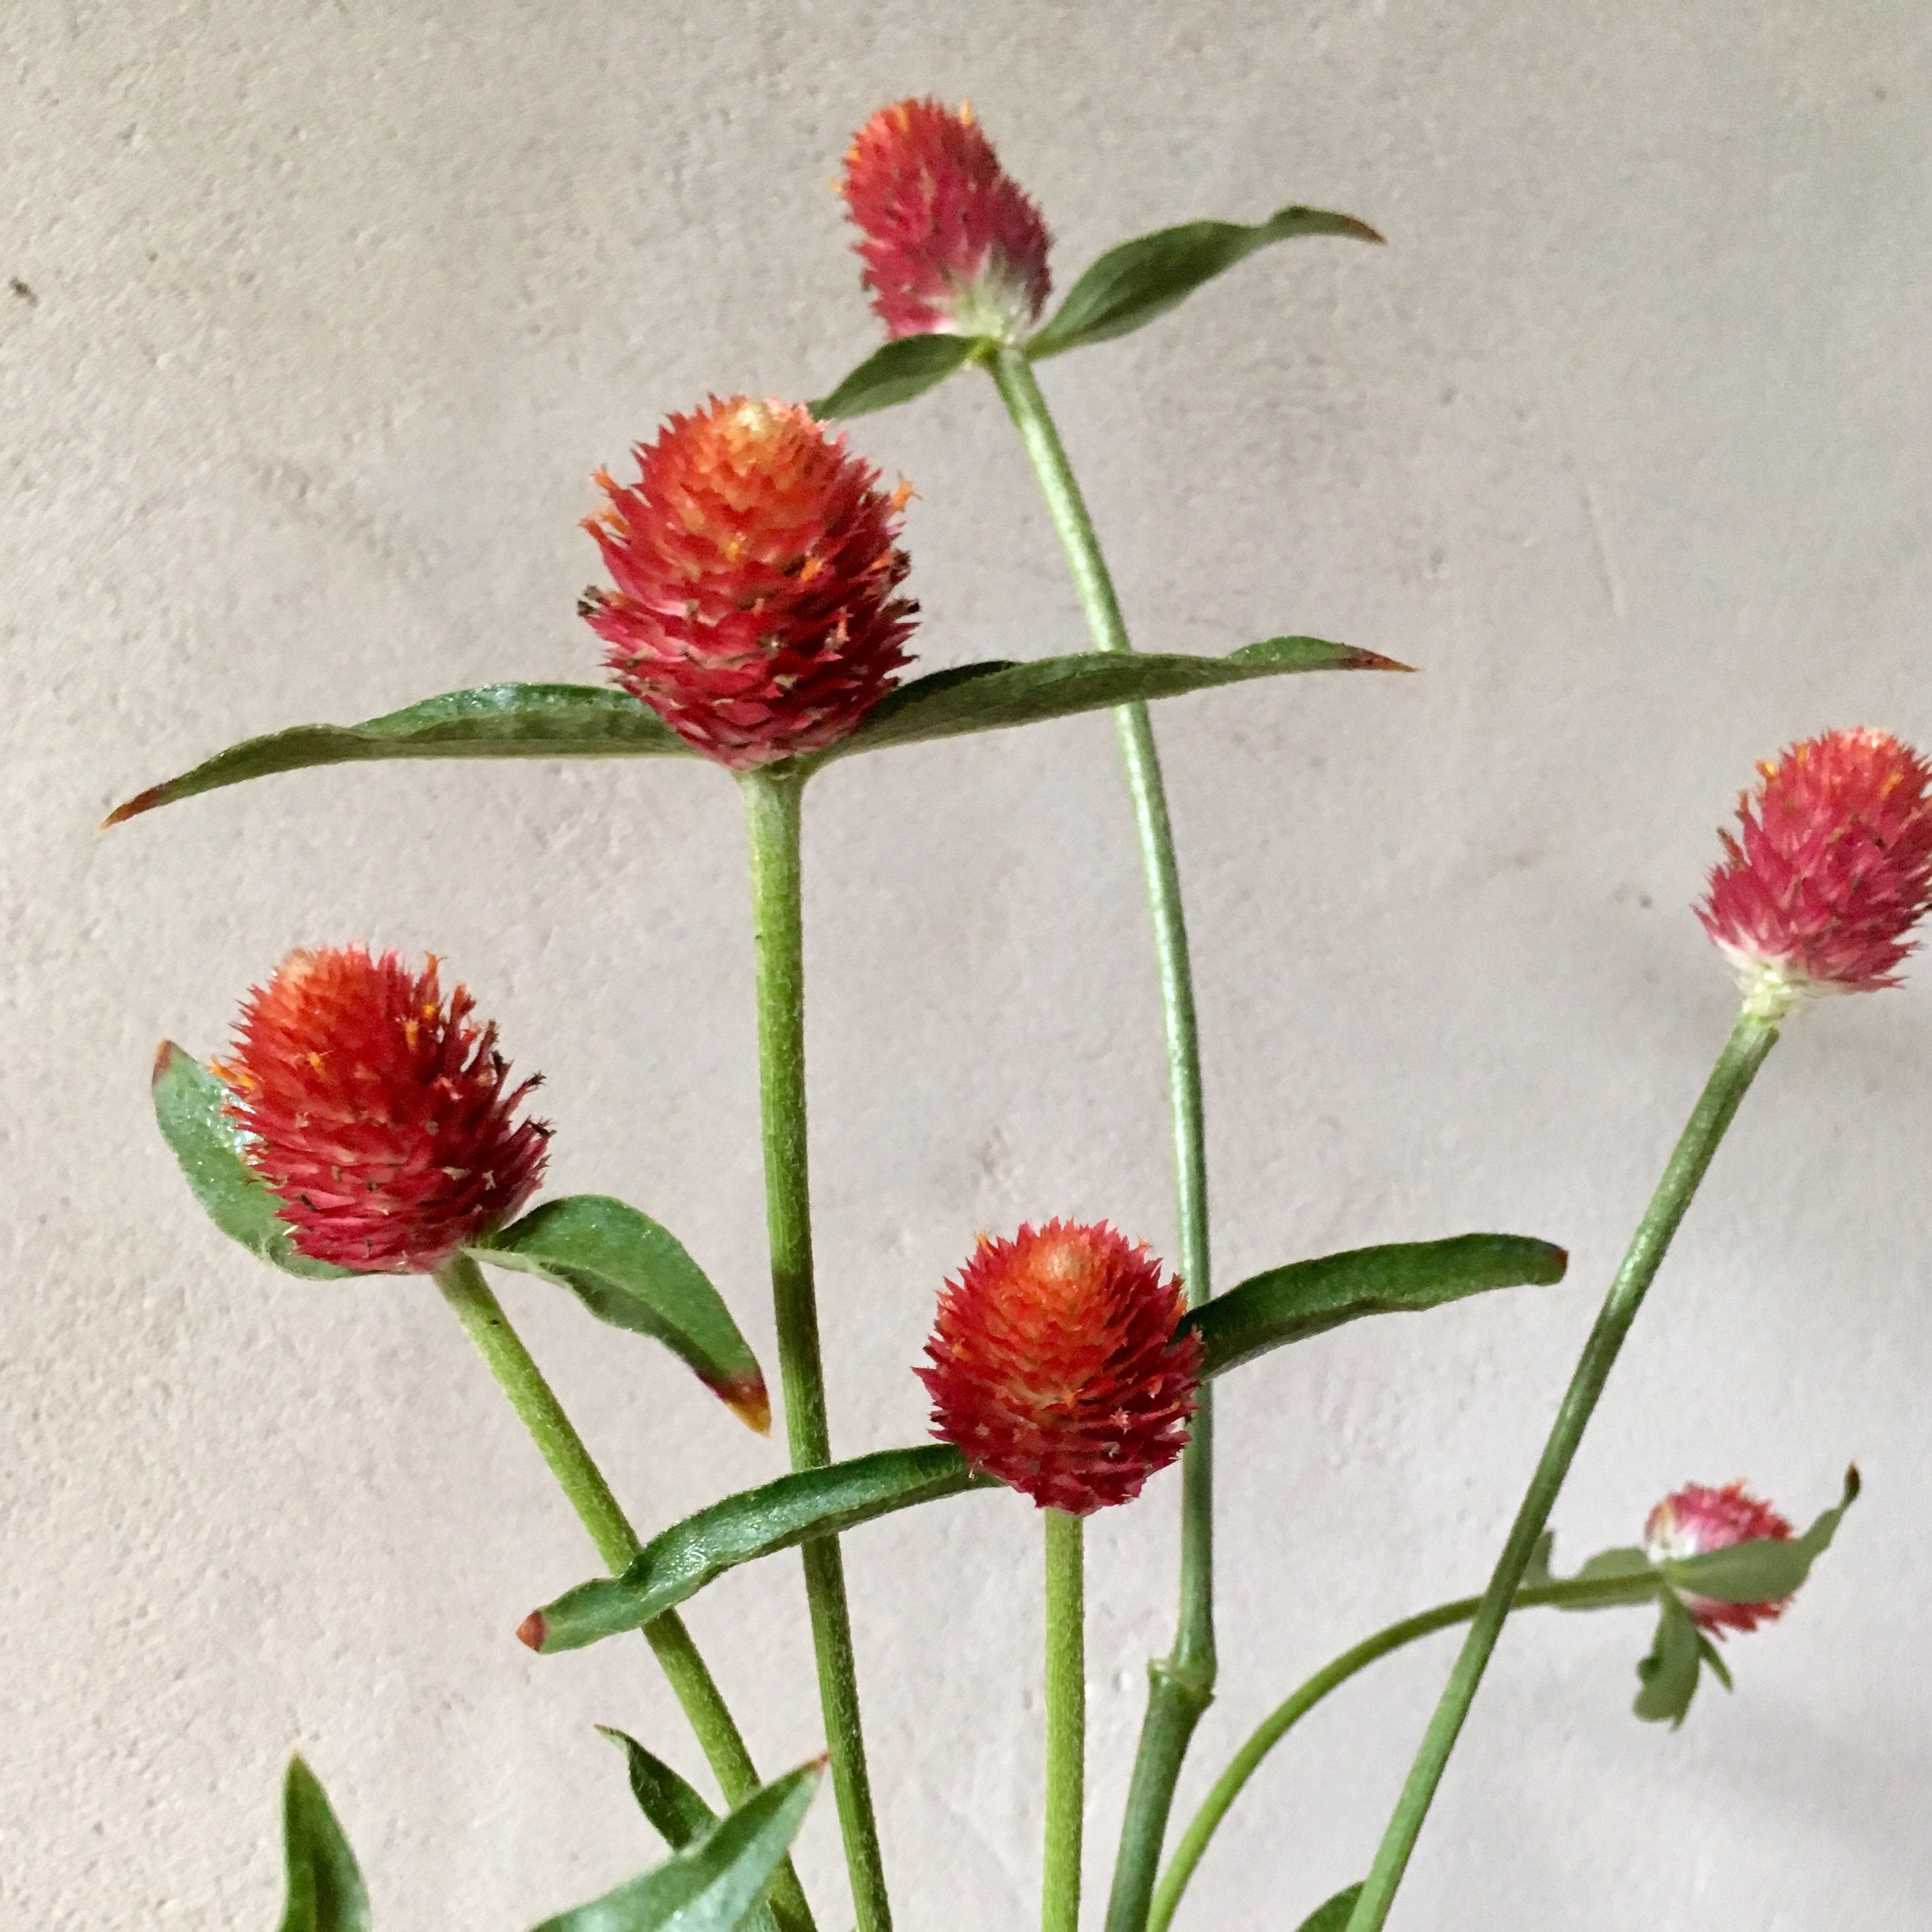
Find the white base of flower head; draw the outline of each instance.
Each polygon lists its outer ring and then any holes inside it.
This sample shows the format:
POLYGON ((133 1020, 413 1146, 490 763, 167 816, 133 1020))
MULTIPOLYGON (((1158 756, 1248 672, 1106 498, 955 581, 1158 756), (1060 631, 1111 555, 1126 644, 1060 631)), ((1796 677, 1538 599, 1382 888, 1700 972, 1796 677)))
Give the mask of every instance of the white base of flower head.
POLYGON ((1028 332, 1035 317, 1030 295, 1024 284, 1001 272, 1004 264, 996 257, 971 278, 953 280, 948 326, 944 332, 992 338, 1006 345, 1016 344, 1028 332))
POLYGON ((1818 979, 1791 968, 1787 962, 1769 960, 1719 941, 1719 948, 1730 964, 1744 996, 1744 1014, 1771 1024, 1779 1024, 1795 1010, 1817 998, 1854 989, 1834 981, 1818 979))

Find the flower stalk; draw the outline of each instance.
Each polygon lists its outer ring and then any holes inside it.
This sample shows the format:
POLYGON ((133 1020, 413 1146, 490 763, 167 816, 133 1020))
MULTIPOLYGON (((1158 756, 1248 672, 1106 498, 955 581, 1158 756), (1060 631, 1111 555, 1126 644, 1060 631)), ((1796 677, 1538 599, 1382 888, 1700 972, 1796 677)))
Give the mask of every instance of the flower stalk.
MULTIPOLYGON (((1214 1607, 1212 1394, 1203 1386, 1183 1461, 1180 1609, 1175 1644, 1168 1657, 1150 1664, 1149 1701, 1133 1772, 1107 1920, 1108 1932, 1142 1932, 1174 1791, 1192 1733, 1213 1698, 1216 1666, 1214 1607)), ((1179 1267, 1190 1306, 1200 1306, 1211 1294, 1203 1105, 1196 1004, 1179 874, 1158 752, 1146 705, 1121 706, 1114 713, 1141 843, 1155 940, 1163 1014, 1175 1166, 1179 1267)), ((1026 450, 1060 538, 1096 648, 1118 653, 1132 650, 1106 560, 1074 473, 1031 365, 1022 350, 1006 346, 988 365, 1026 450)))
POLYGON ((1597 1402, 1668 1246, 1752 1082, 1778 1036, 1777 1027, 1748 1008, 1741 1014, 1685 1126, 1586 1342, 1549 1438, 1398 1800, 1346 1932, 1377 1932, 1384 1925, 1433 1797, 1511 1606, 1597 1402))
MULTIPOLYGON (((620 1574, 640 1554, 642 1544, 567 1414, 487 1282, 474 1258, 462 1252, 436 1270, 437 1286, 516 1412, 610 1570, 620 1574)), ((739 1729, 682 1619, 673 1610, 646 1624, 643 1630, 706 1757, 728 1804, 736 1807, 758 1789, 760 1780, 739 1729)), ((784 1932, 813 1932, 813 1917, 789 1858, 774 1880, 771 1903, 784 1932)))
MULTIPOLYGON (((810 1216, 805 1048, 800 836, 802 778, 779 770, 753 770, 740 776, 746 810, 754 924, 762 1129, 772 1293, 788 1444, 794 1470, 821 1467, 831 1460, 814 1276, 810 1216)), ((891 1920, 867 1767, 842 1558, 836 1536, 808 1539, 801 1549, 832 1774, 860 1932, 890 1932, 891 1920)))
POLYGON ((1083 1838, 1085 1707, 1084 1602, 1084 1516, 1058 1508, 1044 1510, 1046 1564, 1045 1672, 1046 1768, 1041 1932, 1078 1932, 1083 1838))

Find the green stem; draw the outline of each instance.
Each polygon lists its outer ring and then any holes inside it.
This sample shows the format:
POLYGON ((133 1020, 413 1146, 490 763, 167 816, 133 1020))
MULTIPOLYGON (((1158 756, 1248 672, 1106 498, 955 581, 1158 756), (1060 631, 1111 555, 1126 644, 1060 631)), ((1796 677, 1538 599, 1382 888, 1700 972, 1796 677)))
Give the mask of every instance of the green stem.
MULTIPOLYGON (((1213 1698, 1216 1666, 1214 1610, 1212 1412, 1209 1390, 1203 1388, 1183 1463, 1180 1609, 1175 1644, 1168 1658, 1150 1664, 1149 1699, 1129 1796, 1107 1920, 1108 1932, 1142 1932, 1175 1786, 1192 1732, 1213 1698)), ((1191 1306, 1202 1304, 1211 1294, 1203 1106, 1196 1015, 1179 874, 1160 764, 1146 705, 1121 706, 1114 713, 1136 818, 1154 933, 1164 1018, 1176 1175, 1180 1268, 1191 1306)), ((1006 347, 992 360, 991 372, 1024 446, 1061 540, 1096 648, 1122 653, 1132 649, 1090 517, 1030 364, 1020 350, 1006 347)))
MULTIPOLYGON (((747 814, 754 920, 762 1124, 771 1274, 786 1426, 793 1468, 820 1468, 831 1460, 813 1272, 808 1162, 800 851, 801 778, 768 770, 745 773, 741 782, 747 814)), ((802 1552, 832 1779, 860 1932, 890 1932, 890 1915, 865 1754, 855 1662, 841 1550, 836 1536, 809 1540, 802 1552)))
MULTIPOLYGON (((565 1411, 470 1256, 460 1253, 436 1273, 439 1287, 525 1426, 608 1568, 614 1574, 626 1569, 642 1550, 640 1541, 565 1411)), ((729 1806, 740 1804, 758 1788, 760 1780, 741 1734, 682 1619, 670 1611, 644 1625, 644 1632, 694 1730, 729 1806)), ((775 1882, 771 1900, 783 1924, 801 1932, 812 1932, 813 1916, 788 1859, 775 1882)))
MULTIPOLYGON (((1289 1730, 1324 1698, 1368 1666, 1400 1648, 1475 1616, 1484 1600, 1472 1596, 1446 1603, 1388 1626, 1344 1652, 1298 1688, 1261 1723, 1232 1759, 1178 1840, 1156 1888, 1150 1912, 1148 1932, 1166 1932, 1183 1893, 1216 1828, 1253 1773, 1289 1730)), ((1574 1580, 1520 1588, 1510 1604, 1512 1612, 1543 1606, 1582 1610, 1648 1601, 1657 1595, 1658 1579, 1649 1574, 1610 1580, 1574 1580)))
POLYGON ((1775 1025, 1748 1012, 1741 1014, 1678 1142, 1600 1311, 1488 1586, 1429 1725, 1346 1930, 1377 1932, 1384 1924, 1447 1762, 1472 1704, 1508 1612, 1615 1361, 1664 1254, 1748 1088, 1778 1036, 1775 1025))
POLYGON ((1044 1511, 1046 1558, 1045 1684, 1046 1753, 1042 1932, 1077 1932, 1080 1902, 1084 1783, 1085 1679, 1084 1611, 1084 1519, 1050 1507, 1044 1511))

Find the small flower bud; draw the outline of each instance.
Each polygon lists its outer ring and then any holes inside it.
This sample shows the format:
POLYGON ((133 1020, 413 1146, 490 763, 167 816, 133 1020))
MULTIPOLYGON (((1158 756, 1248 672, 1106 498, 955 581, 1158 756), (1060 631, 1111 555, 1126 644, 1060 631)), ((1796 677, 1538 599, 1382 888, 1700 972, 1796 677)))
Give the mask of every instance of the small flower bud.
POLYGON ((906 100, 880 110, 855 136, 847 154, 842 190, 862 238, 856 249, 866 266, 862 282, 890 338, 928 333, 984 334, 1012 340, 1036 322, 1051 289, 1048 234, 1039 208, 1005 171, 968 106, 956 114, 933 100, 906 100))
POLYGON ((802 406, 739 396, 669 419, 654 442, 637 448, 640 480, 627 488, 599 472, 608 503, 584 526, 597 542, 616 587, 586 590, 579 610, 608 647, 607 663, 625 689, 653 707, 694 748, 736 770, 832 744, 850 733, 895 682, 917 605, 894 594, 910 566, 896 542, 908 487, 883 493, 874 468, 844 453, 844 437, 828 433, 802 406))
POLYGON ((1010 1242, 982 1237, 970 1261, 942 1291, 926 1368, 915 1370, 932 1398, 934 1434, 956 1445, 974 1465, 1046 1506, 1080 1515, 1134 1498, 1150 1475, 1174 1460, 1185 1444, 1198 1383, 1202 1345, 1193 1334, 1174 1334, 1186 1306, 1178 1284, 1143 1246, 1131 1245, 1108 1224, 1082 1226, 1052 1221, 1040 1229, 1024 1226, 1010 1242))
POLYGON ((1713 870, 1697 916, 1736 971, 1750 1012, 1775 1022, 1804 998, 1826 993, 1873 990, 1898 984, 1897 968, 1915 945, 1911 931, 1932 902, 1932 770, 1912 748, 1881 730, 1858 728, 1799 742, 1761 766, 1756 791, 1740 796, 1738 836, 1720 833, 1725 855, 1713 870))
MULTIPOLYGON (((1735 1482, 1720 1489, 1690 1484, 1666 1497, 1652 1510, 1645 1528, 1646 1552, 1653 1564, 1688 1558, 1756 1539, 1790 1540, 1794 1533, 1791 1524, 1769 1505, 1748 1495, 1741 1483, 1735 1482)), ((1780 1615, 1790 1599, 1745 1604, 1726 1602, 1682 1593, 1681 1600, 1700 1629, 1721 1636, 1726 1628, 1748 1632, 1780 1615)))
POLYGON ((468 1023, 474 1002, 460 986, 443 1002, 434 958, 421 975, 410 974, 393 952, 374 958, 362 946, 292 952, 244 1004, 230 1058, 216 1067, 234 1096, 228 1112, 244 1132, 243 1156, 280 1198, 294 1246, 308 1257, 365 1273, 427 1274, 514 1214, 534 1190, 544 1164, 548 1126, 511 1117, 538 1081, 511 1088, 494 1028, 468 1023))

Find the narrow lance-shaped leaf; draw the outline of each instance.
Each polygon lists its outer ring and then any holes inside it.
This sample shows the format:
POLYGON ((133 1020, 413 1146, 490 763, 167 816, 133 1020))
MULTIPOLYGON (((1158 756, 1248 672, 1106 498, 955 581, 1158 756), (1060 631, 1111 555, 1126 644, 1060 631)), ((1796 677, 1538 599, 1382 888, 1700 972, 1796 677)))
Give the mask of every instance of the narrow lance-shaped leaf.
POLYGON ((220 1230, 264 1260, 291 1274, 311 1279, 351 1279, 353 1271, 304 1256, 295 1248, 288 1224, 279 1219, 280 1198, 250 1168, 242 1156, 241 1130, 225 1111, 228 1092, 217 1075, 173 1042, 164 1042, 154 1065, 152 1094, 158 1124, 197 1201, 220 1230))
POLYGON ((1790 1596, 1805 1580, 1814 1562, 1830 1546, 1844 1514, 1860 1494, 1861 1479, 1855 1466, 1847 1470, 1840 1503, 1822 1513, 1801 1538, 1755 1538, 1694 1556, 1665 1559, 1659 1567, 1673 1587, 1690 1594, 1728 1603, 1768 1603, 1790 1596))
POLYGON ((542 683, 501 683, 444 694, 354 726, 300 725, 242 742, 122 804, 104 823, 112 826, 157 807, 250 779, 298 770, 346 763, 430 758, 565 758, 692 755, 688 748, 647 705, 614 688, 542 683))
POLYGON ((598 1319, 656 1339, 676 1354, 754 1430, 768 1432, 771 1414, 765 1382, 755 1358, 719 1293, 682 1245, 661 1225, 620 1201, 602 1196, 576 1196, 548 1202, 472 1250, 482 1261, 539 1276, 571 1290, 598 1319))
POLYGON ((998 344, 971 336, 946 333, 913 334, 886 343, 851 370, 827 396, 808 405, 814 416, 823 421, 848 419, 914 399, 944 381, 980 350, 997 349, 998 344))
POLYGON ((583 1583, 527 1618, 517 1634, 530 1647, 547 1654, 572 1649, 640 1626, 684 1601, 729 1568, 796 1546, 813 1536, 841 1533, 886 1514, 992 1484, 993 1478, 974 1474, 960 1452, 949 1444, 885 1451, 792 1474, 724 1499, 661 1532, 622 1574, 583 1583))
MULTIPOLYGON (((718 1815, 706 1802, 680 1774, 628 1735, 616 1728, 599 1726, 600 1733, 617 1745, 625 1755, 630 1788, 640 1808, 673 1850, 681 1850, 718 1823, 718 1815)), ((779 1932, 779 1924, 770 1901, 759 1906, 746 1922, 749 1932, 779 1932)))
POLYGON ((535 1932, 735 1932, 750 1920, 795 1837, 823 1774, 820 1760, 768 1784, 664 1862, 596 1900, 544 1922, 535 1932))
POLYGON ((1661 1600, 1661 1614, 1651 1653, 1637 1666, 1641 1684, 1633 1707, 1636 1716, 1646 1721, 1670 1721, 1674 1728, 1682 1724, 1696 1691, 1702 1663, 1698 1630, 1688 1612, 1676 1598, 1666 1594, 1661 1600))
POLYGON ((923 677, 886 695, 851 736, 801 763, 812 766, 866 752, 969 734, 1007 728, 1139 701, 1150 701, 1270 676, 1306 672, 1344 670, 1407 670, 1410 668, 1370 651, 1312 638, 1281 636, 1246 646, 1225 656, 1091 652, 1022 662, 995 661, 945 670, 923 677))
POLYGON ((368 1932, 370 1921, 367 1897, 359 1868, 320 1783, 298 1756, 291 1760, 284 1781, 283 1811, 286 1900, 279 1932, 368 1932))
POLYGON ((1291 206, 1257 224, 1201 220, 1160 230, 1125 242, 1105 253, 1079 278, 1055 314, 1026 344, 1028 356, 1036 360, 1136 330, 1179 304, 1195 290, 1259 250, 1279 241, 1306 236, 1336 236, 1379 243, 1383 238, 1366 224, 1346 215, 1291 206))
POLYGON ((1473 1234, 1438 1241, 1383 1245, 1304 1261, 1256 1276, 1189 1313, 1184 1324, 1200 1334, 1204 1346, 1203 1374, 1216 1376, 1271 1349, 1366 1316, 1424 1310, 1498 1287, 1559 1282, 1568 1268, 1566 1250, 1545 1241, 1509 1234, 1473 1234))
POLYGON ((1354 1905, 1363 1888, 1360 1882, 1345 1888, 1324 1903, 1302 1924, 1298 1932, 1345 1932, 1354 1905))

